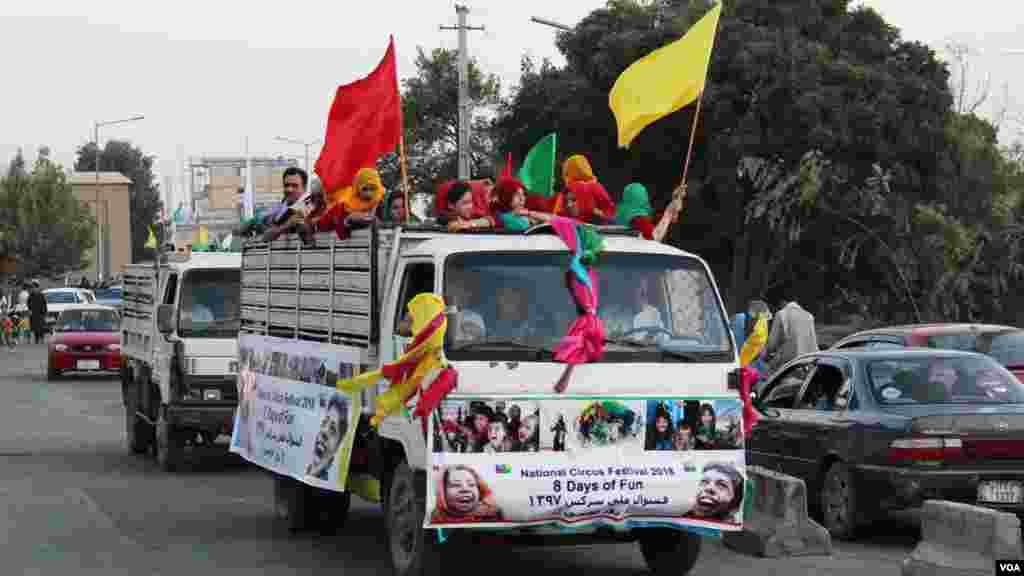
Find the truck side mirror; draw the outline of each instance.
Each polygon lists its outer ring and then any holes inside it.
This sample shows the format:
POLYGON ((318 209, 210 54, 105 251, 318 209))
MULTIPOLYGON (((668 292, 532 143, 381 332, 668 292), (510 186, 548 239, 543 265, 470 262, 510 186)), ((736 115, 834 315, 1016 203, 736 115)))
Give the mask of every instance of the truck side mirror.
POLYGON ((162 334, 168 334, 173 333, 175 326, 174 327, 175 312, 174 305, 170 304, 162 304, 157 307, 157 325, 158 331, 162 334))

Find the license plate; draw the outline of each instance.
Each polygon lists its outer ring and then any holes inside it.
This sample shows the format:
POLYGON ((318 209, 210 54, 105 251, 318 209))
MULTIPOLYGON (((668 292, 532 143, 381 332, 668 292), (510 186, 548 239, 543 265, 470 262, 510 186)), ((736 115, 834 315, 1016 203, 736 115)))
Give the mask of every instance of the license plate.
POLYGON ((982 503, 1005 504, 1018 504, 1022 502, 1022 487, 1020 482, 1008 481, 989 481, 980 483, 978 489, 978 501, 982 503))
POLYGON ((82 370, 96 370, 100 369, 100 360, 79 360, 76 364, 77 369, 82 370))

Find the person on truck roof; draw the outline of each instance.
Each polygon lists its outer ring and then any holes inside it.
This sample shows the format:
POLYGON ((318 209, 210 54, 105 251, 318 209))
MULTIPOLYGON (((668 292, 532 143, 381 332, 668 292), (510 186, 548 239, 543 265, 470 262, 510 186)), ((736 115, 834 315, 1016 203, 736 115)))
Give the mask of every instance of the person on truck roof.
POLYGON ((397 224, 409 222, 417 222, 420 220, 409 209, 406 205, 404 193, 399 190, 392 190, 387 193, 381 206, 379 217, 381 221, 392 224, 397 224))
POLYGON ((527 209, 527 193, 524 185, 520 180, 513 178, 501 178, 495 188, 497 196, 497 216, 498 224, 504 229, 512 231, 524 231, 534 225, 550 221, 553 216, 549 213, 527 209))
POLYGON ((291 165, 283 172, 283 192, 284 196, 281 202, 271 210, 263 224, 270 228, 263 233, 262 239, 267 242, 272 241, 287 233, 299 232, 298 227, 304 223, 304 212, 295 206, 306 190, 308 176, 305 171, 291 165))
MULTIPOLYGON (((631 183, 624 189, 622 201, 617 206, 615 217, 615 223, 621 226, 628 227, 640 232, 645 239, 653 240, 654 230, 657 224, 673 206, 655 214, 651 206, 648 191, 644 185, 639 183, 631 183)), ((673 209, 670 215, 672 224, 678 221, 679 212, 673 209)))
POLYGON ((450 208, 447 225, 448 231, 461 231, 479 229, 488 229, 495 227, 495 220, 488 214, 480 214, 481 208, 479 199, 475 201, 471 185, 467 182, 461 180, 455 182, 448 190, 446 197, 447 204, 450 208))
POLYGON ((557 215, 569 217, 585 223, 602 224, 614 218, 616 208, 608 193, 595 177, 588 159, 582 155, 572 155, 562 165, 562 176, 564 189, 555 199, 552 212, 557 215))
POLYGON ((352 230, 370 225, 374 221, 377 208, 384 198, 386 192, 379 173, 376 169, 367 167, 359 170, 354 177, 352 185, 334 195, 336 199, 318 224, 319 228, 334 229, 339 239, 343 240, 349 237, 352 230))

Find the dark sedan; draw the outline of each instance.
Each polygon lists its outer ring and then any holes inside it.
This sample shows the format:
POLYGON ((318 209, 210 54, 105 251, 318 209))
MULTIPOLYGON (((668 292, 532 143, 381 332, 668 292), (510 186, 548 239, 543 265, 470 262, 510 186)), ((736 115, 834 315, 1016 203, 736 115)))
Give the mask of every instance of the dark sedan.
POLYGON ((993 357, 1017 376, 1019 380, 1024 381, 1024 330, 1009 326, 984 324, 936 323, 885 327, 859 332, 843 338, 829 349, 924 347, 979 352, 993 357))
POLYGON ((807 483, 810 507, 836 538, 853 538, 858 527, 890 510, 920 506, 924 499, 940 498, 1024 513, 1024 385, 992 358, 980 354, 950 350, 902 349, 898 350, 829 350, 795 358, 756 388, 754 403, 761 415, 747 444, 748 462, 803 479, 807 483))

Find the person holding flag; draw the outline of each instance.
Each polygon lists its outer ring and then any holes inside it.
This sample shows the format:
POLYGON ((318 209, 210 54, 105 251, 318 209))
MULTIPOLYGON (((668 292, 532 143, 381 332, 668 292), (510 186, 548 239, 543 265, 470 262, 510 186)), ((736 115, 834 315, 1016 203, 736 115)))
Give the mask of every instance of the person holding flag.
POLYGON ((615 221, 617 225, 624 226, 640 232, 645 239, 655 240, 655 222, 659 222, 666 216, 670 218, 670 223, 678 222, 679 206, 673 203, 663 211, 654 216, 647 189, 642 183, 631 183, 624 189, 623 197, 616 210, 615 221))
POLYGON ((563 164, 562 172, 564 191, 555 198, 552 212, 557 215, 571 218, 584 223, 602 224, 614 217, 615 206, 608 193, 595 177, 589 161, 585 156, 577 154, 569 157, 563 164))

